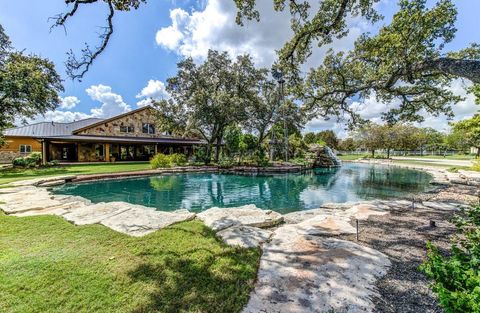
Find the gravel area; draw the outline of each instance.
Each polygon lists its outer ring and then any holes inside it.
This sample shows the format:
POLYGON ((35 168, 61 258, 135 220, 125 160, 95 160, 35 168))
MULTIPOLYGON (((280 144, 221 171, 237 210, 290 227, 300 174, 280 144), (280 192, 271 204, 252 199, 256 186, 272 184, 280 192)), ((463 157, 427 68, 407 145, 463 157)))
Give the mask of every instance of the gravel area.
MULTIPOLYGON (((385 216, 372 216, 366 221, 361 221, 360 228, 359 243, 382 252, 390 258, 392 265, 386 275, 377 281, 376 285, 381 295, 374 300, 375 306, 375 312, 392 313, 414 312, 419 313, 444 312, 439 305, 435 295, 429 288, 429 282, 424 274, 418 270, 420 265, 426 256, 426 242, 431 241, 446 254, 450 246, 449 238, 455 233, 455 227, 449 221, 455 213, 449 210, 442 210, 416 205, 415 209, 400 209, 385 216), (436 221, 436 227, 430 227, 430 221, 436 221)), ((445 202, 476 199, 471 195, 476 193, 476 188, 471 189, 464 186, 454 186, 421 196, 426 200, 445 201, 445 202)), ((355 241, 355 236, 349 235, 342 238, 355 241)))

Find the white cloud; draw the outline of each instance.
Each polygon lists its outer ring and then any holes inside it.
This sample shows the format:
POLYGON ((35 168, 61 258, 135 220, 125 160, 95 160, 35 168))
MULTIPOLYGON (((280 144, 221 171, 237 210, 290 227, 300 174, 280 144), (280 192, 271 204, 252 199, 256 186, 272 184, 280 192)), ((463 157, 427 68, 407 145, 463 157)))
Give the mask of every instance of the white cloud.
POLYGON ((156 40, 157 44, 165 47, 170 50, 175 50, 179 45, 184 36, 181 30, 185 27, 185 21, 188 21, 189 16, 187 12, 179 8, 170 11, 170 18, 173 25, 163 28, 157 32, 156 36, 156 40))
MULTIPOLYGON (((287 8, 284 12, 276 12, 271 1, 257 1, 257 8, 260 13, 260 22, 254 21, 245 21, 245 26, 240 26, 235 23, 237 9, 233 1, 207 0, 203 10, 188 12, 179 8, 170 11, 171 24, 159 30, 156 35, 157 44, 181 56, 191 57, 198 61, 205 58, 209 49, 215 49, 221 51, 228 51, 232 57, 246 53, 250 54, 258 66, 270 67, 276 58, 276 53, 292 35, 290 27, 290 15, 287 8)), ((337 50, 347 50, 353 47, 353 42, 364 30, 369 25, 357 19, 349 19, 349 35, 335 42, 332 47, 337 50)), ((305 66, 305 70, 320 62, 330 46, 317 49, 305 66)))
POLYGON ((80 101, 77 97, 73 96, 69 96, 61 98, 61 100, 59 108, 68 110, 73 109, 76 105, 80 103, 80 101))
POLYGON ((131 110, 131 107, 123 101, 123 98, 119 94, 113 93, 111 87, 100 84, 98 85, 93 85, 86 89, 86 93, 90 96, 92 100, 98 101, 102 103, 101 107, 91 109, 91 115, 94 117, 103 118, 107 118, 116 115, 120 114, 125 113, 131 110))
POLYGON ((149 80, 146 87, 144 87, 136 97, 138 99, 143 99, 136 103, 139 107, 151 104, 151 99, 155 100, 168 99, 170 96, 166 90, 165 84, 161 81, 157 80, 149 80))

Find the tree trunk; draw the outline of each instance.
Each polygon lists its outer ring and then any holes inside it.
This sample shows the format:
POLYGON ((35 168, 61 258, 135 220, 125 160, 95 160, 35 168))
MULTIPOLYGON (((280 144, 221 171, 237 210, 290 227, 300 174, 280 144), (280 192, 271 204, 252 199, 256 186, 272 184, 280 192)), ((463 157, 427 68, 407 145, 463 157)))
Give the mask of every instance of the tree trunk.
POLYGON ((216 163, 220 162, 219 161, 220 152, 221 146, 222 144, 220 136, 218 139, 217 137, 216 143, 215 160, 216 163))
POLYGON ((212 145, 210 142, 207 142, 206 152, 205 159, 205 161, 204 159, 206 165, 209 165, 211 162, 212 145))
POLYGON ((433 60, 426 61, 420 66, 427 70, 437 70, 444 73, 459 77, 465 78, 470 80, 475 83, 480 83, 480 61, 476 60, 455 59, 453 58, 444 57, 433 60))
POLYGON ((477 147, 477 151, 476 156, 477 159, 480 158, 480 147, 477 147))
POLYGON ((390 157, 390 148, 388 148, 387 151, 387 159, 391 158, 390 157))
POLYGON ((375 149, 372 149, 371 153, 372 151, 372 158, 376 157, 375 156, 375 149))

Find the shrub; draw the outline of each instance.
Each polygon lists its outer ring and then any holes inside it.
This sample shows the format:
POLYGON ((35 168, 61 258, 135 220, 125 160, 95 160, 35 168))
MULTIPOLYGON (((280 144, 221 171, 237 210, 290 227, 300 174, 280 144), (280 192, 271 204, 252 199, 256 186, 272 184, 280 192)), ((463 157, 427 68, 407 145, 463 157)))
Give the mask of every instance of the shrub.
POLYGON ((155 155, 153 159, 150 162, 151 165, 153 169, 160 168, 167 168, 172 166, 172 164, 170 156, 160 153, 156 155, 155 155))
POLYGON ((159 153, 159 154, 155 155, 154 157, 150 162, 152 168, 169 168, 173 166, 183 166, 187 164, 187 159, 185 155, 180 153, 170 154, 172 155, 167 155, 159 153))
POLYGON ((430 243, 427 244, 428 251, 427 260, 421 265, 421 270, 425 272, 429 278, 433 280, 432 285, 432 289, 438 296, 440 302, 446 312, 480 312, 480 205, 476 208, 466 210, 462 216, 457 216, 453 219, 457 229, 457 234, 454 239, 450 255, 446 256, 442 255, 437 248, 430 243))
POLYGON ((26 162, 24 157, 20 157, 13 159, 12 164, 17 167, 24 167, 26 166, 26 162))
POLYGON ((38 166, 41 164, 42 157, 41 153, 37 152, 32 152, 32 153, 28 155, 29 156, 15 158, 12 162, 13 165, 17 167, 23 167, 28 168, 38 166))
POLYGON ((176 165, 177 166, 183 166, 187 164, 187 157, 183 154, 179 153, 175 153, 171 155, 170 156, 172 164, 176 165))
POLYGON ((472 169, 475 171, 480 171, 480 161, 475 161, 472 167, 472 169))

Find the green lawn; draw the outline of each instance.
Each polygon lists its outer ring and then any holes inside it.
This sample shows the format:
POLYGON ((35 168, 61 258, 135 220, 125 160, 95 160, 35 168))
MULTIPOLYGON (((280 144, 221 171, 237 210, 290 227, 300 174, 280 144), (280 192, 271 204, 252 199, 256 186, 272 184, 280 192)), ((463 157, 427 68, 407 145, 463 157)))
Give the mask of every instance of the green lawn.
POLYGON ((417 158, 434 159, 441 159, 460 160, 473 160, 475 159, 475 155, 469 154, 470 155, 460 154, 456 154, 454 155, 448 155, 444 157, 439 155, 423 155, 425 156, 416 155, 398 156, 401 157, 417 158))
POLYGON ((338 155, 338 157, 340 160, 349 161, 360 159, 366 156, 366 154, 346 154, 342 155, 338 155))
POLYGON ((14 181, 43 177, 59 175, 69 175, 92 174, 109 173, 144 170, 152 168, 148 162, 141 162, 139 163, 101 163, 95 164, 73 165, 69 165, 45 168, 33 169, 0 169, 0 185, 14 181))
POLYGON ((256 274, 260 253, 258 249, 241 249, 227 246, 217 239, 212 231, 198 221, 183 222, 140 238, 132 237, 118 233, 100 225, 74 226, 59 217, 47 216, 17 218, 0 214, 0 312, 239 312, 248 299, 256 274))

